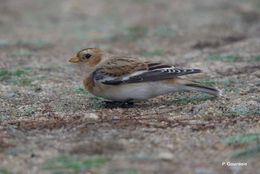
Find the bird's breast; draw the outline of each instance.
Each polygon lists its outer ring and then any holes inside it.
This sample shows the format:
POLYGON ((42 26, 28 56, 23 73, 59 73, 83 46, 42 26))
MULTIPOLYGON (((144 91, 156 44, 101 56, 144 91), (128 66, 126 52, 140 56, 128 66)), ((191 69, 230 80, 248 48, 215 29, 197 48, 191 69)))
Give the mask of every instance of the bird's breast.
POLYGON ((92 94, 111 100, 122 101, 132 99, 139 100, 143 100, 147 99, 171 92, 175 92, 178 91, 178 86, 161 82, 147 82, 145 83, 135 83, 131 84, 111 85, 106 85, 99 83, 95 84, 92 88, 87 88, 92 94))

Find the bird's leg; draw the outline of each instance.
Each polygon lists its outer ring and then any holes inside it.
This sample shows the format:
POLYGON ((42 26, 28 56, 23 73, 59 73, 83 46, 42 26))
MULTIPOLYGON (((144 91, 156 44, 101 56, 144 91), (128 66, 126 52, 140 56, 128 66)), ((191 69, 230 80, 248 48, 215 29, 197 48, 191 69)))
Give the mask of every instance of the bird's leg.
POLYGON ((126 100, 125 103, 126 104, 129 106, 133 106, 134 104, 134 100, 132 99, 128 99, 130 100, 126 100))
POLYGON ((106 108, 117 108, 119 107, 124 108, 128 108, 133 107, 134 103, 132 99, 128 99, 130 100, 122 101, 104 101, 104 104, 106 108))

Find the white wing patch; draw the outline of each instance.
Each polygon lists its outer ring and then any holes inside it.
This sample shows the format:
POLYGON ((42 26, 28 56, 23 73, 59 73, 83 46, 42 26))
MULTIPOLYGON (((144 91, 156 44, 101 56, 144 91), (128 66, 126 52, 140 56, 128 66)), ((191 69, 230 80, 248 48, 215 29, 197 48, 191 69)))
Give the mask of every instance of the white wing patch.
POLYGON ((173 66, 170 66, 172 67, 153 69, 155 70, 145 70, 137 71, 133 73, 127 75, 119 76, 112 76, 108 74, 103 73, 99 71, 97 71, 92 75, 94 75, 94 79, 96 82, 100 82, 109 85, 118 85, 124 83, 132 83, 145 82, 156 81, 174 78, 174 77, 179 76, 196 73, 200 73, 202 71, 198 69, 185 69, 177 68, 173 66))
POLYGON ((123 77, 122 76, 122 81, 130 80, 128 79, 132 77, 138 76, 146 72, 149 72, 147 71, 138 71, 136 72, 135 72, 131 74, 127 75, 123 77))

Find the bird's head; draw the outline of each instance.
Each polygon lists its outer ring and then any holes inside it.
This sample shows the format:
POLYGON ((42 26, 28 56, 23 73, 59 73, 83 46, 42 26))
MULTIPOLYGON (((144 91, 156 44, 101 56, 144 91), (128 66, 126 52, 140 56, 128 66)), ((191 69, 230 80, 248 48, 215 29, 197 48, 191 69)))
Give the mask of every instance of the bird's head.
POLYGON ((84 68, 84 70, 88 71, 92 71, 96 66, 97 64, 101 62, 102 58, 102 51, 100 49, 96 48, 87 48, 79 51, 74 57, 70 58, 69 62, 72 63, 80 65, 80 67, 84 68))

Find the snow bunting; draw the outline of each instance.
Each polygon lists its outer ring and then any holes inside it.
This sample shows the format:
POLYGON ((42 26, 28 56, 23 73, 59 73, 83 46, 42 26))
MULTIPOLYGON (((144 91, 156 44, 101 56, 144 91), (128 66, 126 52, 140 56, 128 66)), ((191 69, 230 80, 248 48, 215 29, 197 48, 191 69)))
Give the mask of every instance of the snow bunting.
POLYGON ((219 92, 217 89, 205 86, 195 82, 181 78, 181 76, 202 72, 200 69, 181 68, 155 61, 143 60, 141 58, 135 57, 115 55, 111 55, 97 48, 87 48, 78 52, 75 57, 71 58, 68 62, 79 64, 86 76, 84 80, 84 86, 89 92, 95 95, 109 100, 116 101, 144 100, 164 94, 181 91, 190 91, 206 93, 217 96, 219 92))

